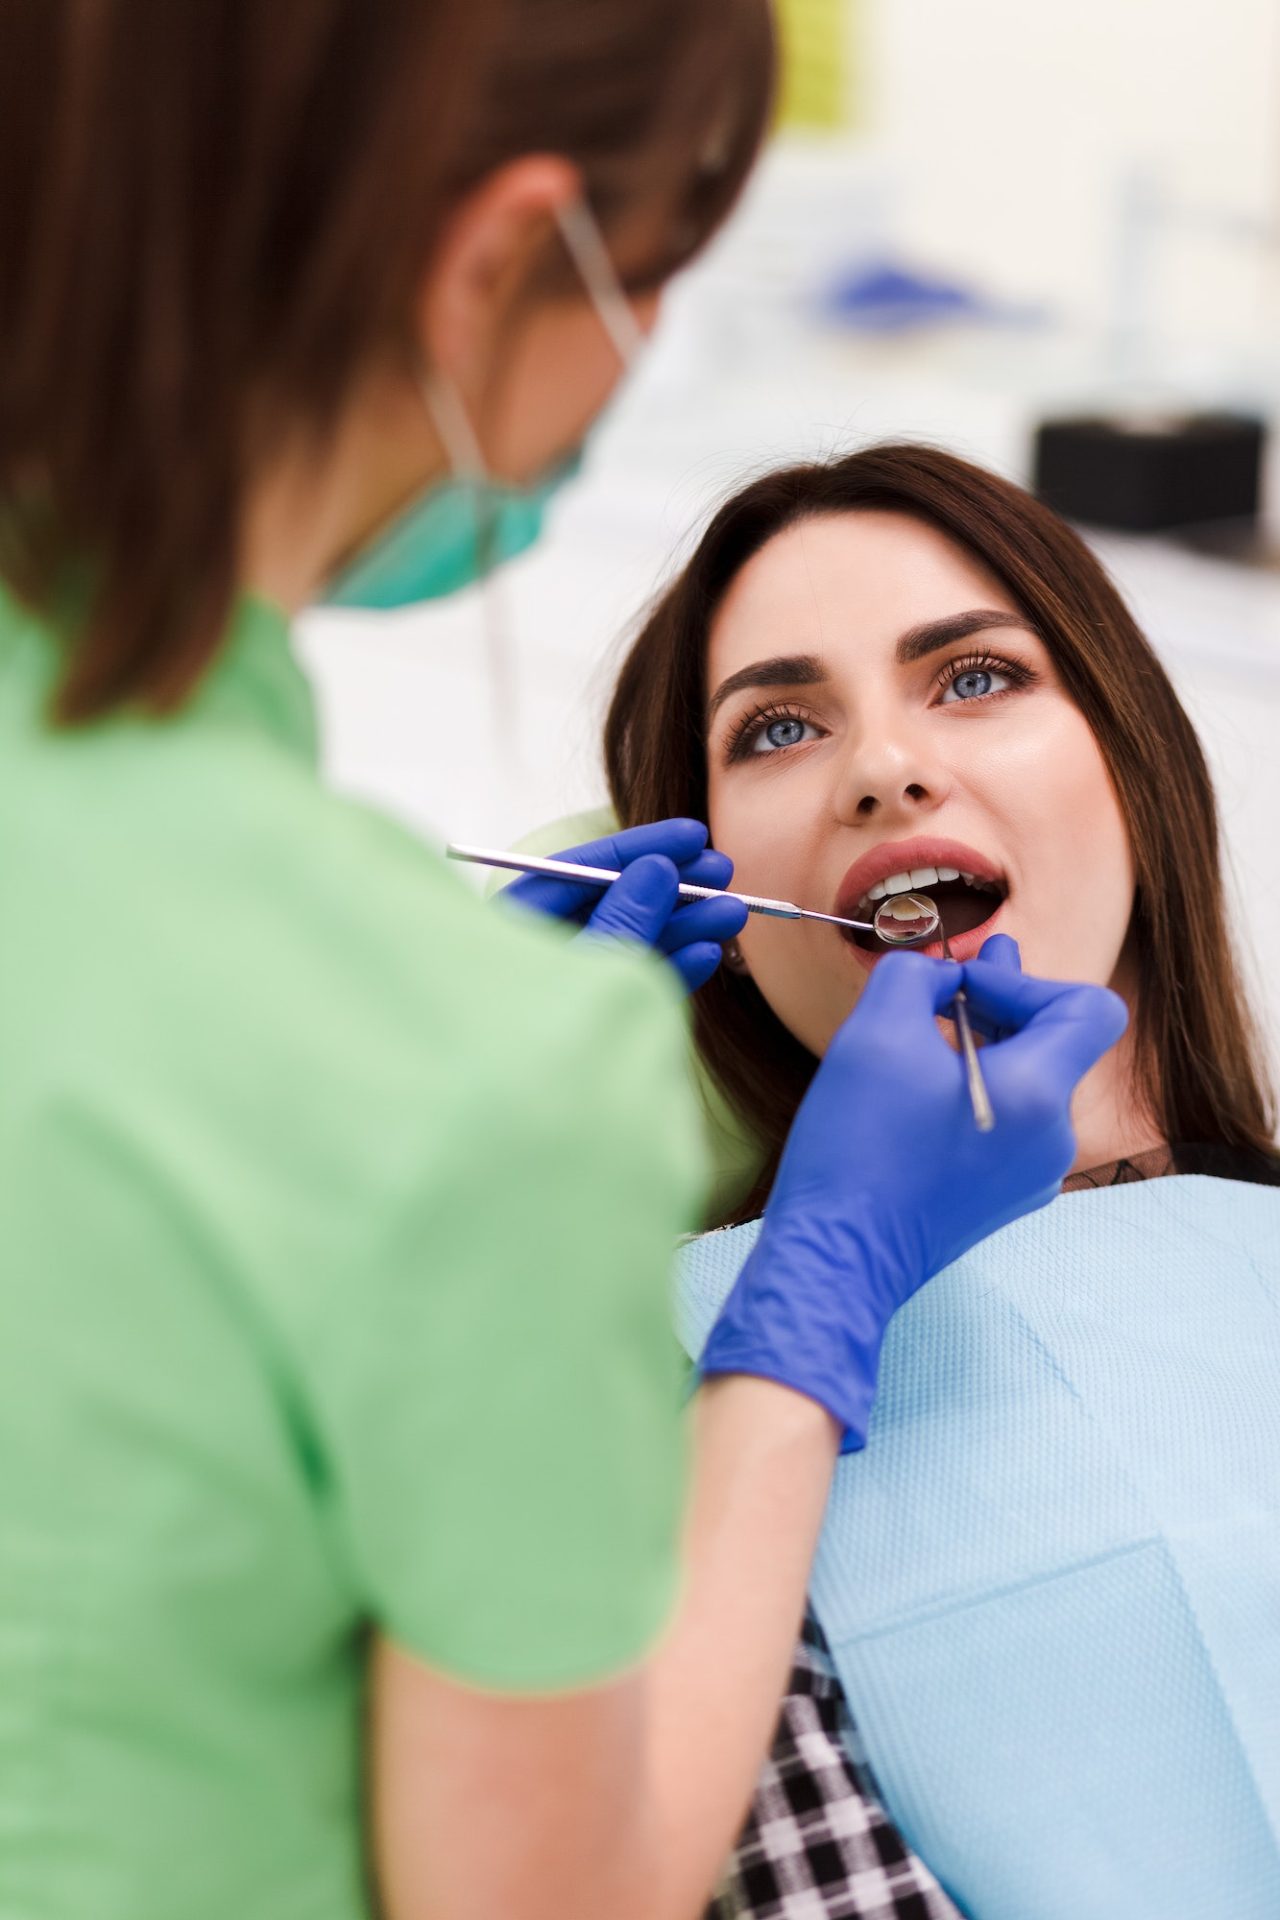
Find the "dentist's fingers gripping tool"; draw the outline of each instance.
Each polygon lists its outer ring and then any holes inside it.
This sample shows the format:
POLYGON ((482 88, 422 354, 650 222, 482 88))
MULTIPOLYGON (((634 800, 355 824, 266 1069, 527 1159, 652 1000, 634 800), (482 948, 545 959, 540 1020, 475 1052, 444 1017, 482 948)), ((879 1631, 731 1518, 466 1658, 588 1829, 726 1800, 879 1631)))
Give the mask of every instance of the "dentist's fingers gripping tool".
MULTIPOLYGON (((939 935, 942 922, 935 906, 923 896, 895 896, 880 903, 873 921, 860 921, 804 909, 791 902, 746 894, 734 889, 718 889, 683 883, 679 887, 680 897, 687 900, 713 899, 725 895, 739 900, 752 913, 775 918, 821 922, 849 930, 879 933, 894 920, 885 910, 907 900, 919 903, 920 912, 912 918, 912 936, 908 943, 900 933, 885 933, 886 944, 919 944, 939 935)), ((607 888, 621 876, 617 870, 450 843, 446 850, 450 859, 523 873, 541 874, 607 888)))
MULTIPOLYGON (((725 893, 740 901, 753 914, 789 920, 821 922, 851 931, 874 932, 886 946, 917 947, 941 937, 945 957, 951 958, 941 914, 928 894, 907 893, 890 896, 879 903, 872 921, 861 921, 804 909, 789 901, 751 895, 732 889, 718 889, 681 882, 678 895, 685 900, 713 899, 725 893)), ((453 843, 445 851, 454 860, 527 874, 546 875, 606 888, 620 877, 618 870, 453 843)), ((995 1117, 981 1068, 963 990, 954 997, 953 1013, 965 1062, 971 1106, 978 1130, 989 1133, 995 1126, 995 1117)))

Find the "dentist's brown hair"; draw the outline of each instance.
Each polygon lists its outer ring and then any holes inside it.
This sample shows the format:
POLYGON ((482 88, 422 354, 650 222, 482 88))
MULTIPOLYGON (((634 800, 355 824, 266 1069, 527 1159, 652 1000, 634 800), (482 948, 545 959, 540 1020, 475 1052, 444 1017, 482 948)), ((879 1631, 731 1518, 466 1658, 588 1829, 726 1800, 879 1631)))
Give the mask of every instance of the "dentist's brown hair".
MULTIPOLYGON (((1012 483, 938 449, 890 444, 769 474, 746 487, 717 512, 687 565, 650 612, 623 666, 606 724, 605 753, 612 798, 623 825, 675 816, 708 817, 705 667, 711 624, 730 584, 750 558, 785 529, 806 518, 872 510, 904 513, 940 531, 997 577, 1044 644, 1097 741, 1117 791, 1133 854, 1137 882, 1129 939, 1139 984, 1134 1026, 1137 1088, 1168 1142, 1271 1152, 1276 1107, 1233 948, 1225 910, 1217 808, 1200 742, 1162 666, 1095 555, 1055 513, 1012 483)), ((694 1000, 695 1040, 700 1056, 732 1109, 759 1141, 765 1171, 730 1219, 748 1218, 761 1211, 791 1122, 817 1062, 783 1026, 749 978, 723 967, 694 1000)))
MULTIPOLYGON (((415 298, 451 207, 490 172, 525 155, 562 155, 580 168, 586 196, 634 286, 657 287, 719 226, 751 168, 768 124, 776 66, 769 0, 0 0, 0 580, 37 609, 72 607, 77 628, 56 703, 56 719, 81 724, 127 706, 163 713, 183 704, 218 650, 237 588, 244 501, 267 455, 291 433, 323 443, 356 381, 381 356, 411 357, 415 298)), ((536 289, 550 297, 576 284, 550 234, 536 289)))

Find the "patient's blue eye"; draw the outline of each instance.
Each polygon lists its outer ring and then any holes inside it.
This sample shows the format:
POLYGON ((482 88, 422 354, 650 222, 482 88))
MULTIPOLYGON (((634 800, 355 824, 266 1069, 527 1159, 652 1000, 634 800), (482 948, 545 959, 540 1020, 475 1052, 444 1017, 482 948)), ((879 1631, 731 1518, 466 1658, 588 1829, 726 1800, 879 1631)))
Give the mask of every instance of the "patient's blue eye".
POLYGON ((823 737, 823 728, 801 714, 770 707, 746 715, 735 727, 726 745, 725 758, 729 764, 753 757, 773 756, 823 737))
POLYGON ((993 666, 967 665, 953 674, 942 690, 941 704, 972 703, 1009 691, 1019 684, 1019 672, 1012 668, 1006 669, 993 666))
POLYGON ((802 720, 792 717, 782 717, 772 721, 762 730, 755 743, 755 750, 759 752, 790 747, 799 744, 804 738, 805 724, 802 720))

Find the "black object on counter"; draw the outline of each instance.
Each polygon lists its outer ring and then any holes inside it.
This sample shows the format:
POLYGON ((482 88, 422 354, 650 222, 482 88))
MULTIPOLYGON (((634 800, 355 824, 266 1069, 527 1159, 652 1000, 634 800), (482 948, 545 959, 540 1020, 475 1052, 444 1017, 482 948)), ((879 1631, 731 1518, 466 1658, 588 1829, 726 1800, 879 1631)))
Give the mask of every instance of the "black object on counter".
POLYGON ((1042 500, 1069 519, 1116 530, 1149 533, 1227 522, 1253 524, 1259 517, 1266 424, 1250 416, 1206 413, 1183 415, 1140 414, 1056 419, 1042 423, 1036 434, 1033 489, 1042 500))

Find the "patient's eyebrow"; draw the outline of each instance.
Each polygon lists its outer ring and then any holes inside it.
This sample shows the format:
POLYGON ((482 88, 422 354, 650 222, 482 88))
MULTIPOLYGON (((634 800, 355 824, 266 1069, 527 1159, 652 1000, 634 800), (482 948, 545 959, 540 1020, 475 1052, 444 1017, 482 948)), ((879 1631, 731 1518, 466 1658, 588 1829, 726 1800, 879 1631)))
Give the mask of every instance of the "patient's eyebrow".
POLYGON ((827 675, 823 663, 813 655, 774 656, 751 664, 727 677, 716 690, 708 704, 706 719, 708 726, 720 707, 734 694, 747 688, 773 688, 793 686, 809 686, 825 682, 827 675))
POLYGON ((896 644, 895 655, 897 663, 904 666, 913 664, 939 650, 985 630, 1013 628, 1031 632, 1030 624, 1024 616, 1006 611, 993 609, 971 609, 917 625, 902 635, 896 644))

